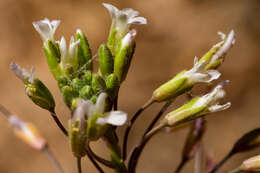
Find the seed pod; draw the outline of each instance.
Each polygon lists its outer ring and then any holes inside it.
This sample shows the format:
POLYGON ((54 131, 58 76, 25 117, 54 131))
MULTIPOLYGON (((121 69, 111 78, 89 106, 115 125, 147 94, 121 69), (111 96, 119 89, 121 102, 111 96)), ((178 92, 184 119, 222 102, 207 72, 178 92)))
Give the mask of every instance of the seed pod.
POLYGON ((105 77, 112 73, 113 73, 114 58, 113 57, 109 49, 106 45, 102 44, 99 48, 98 52, 99 62, 99 69, 102 75, 103 76, 105 77))
POLYGON ((82 31, 78 29, 77 31, 76 38, 78 41, 80 38, 80 43, 78 49, 78 59, 79 67, 81 67, 86 64, 86 70, 88 70, 92 71, 93 67, 92 59, 92 55, 90 47, 88 43, 88 41, 86 37, 82 31))

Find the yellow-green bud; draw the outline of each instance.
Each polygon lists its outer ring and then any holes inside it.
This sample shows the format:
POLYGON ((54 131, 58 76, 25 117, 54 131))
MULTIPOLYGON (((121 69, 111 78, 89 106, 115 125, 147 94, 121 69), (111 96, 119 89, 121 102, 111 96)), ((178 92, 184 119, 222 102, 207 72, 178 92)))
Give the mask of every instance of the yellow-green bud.
POLYGON ((106 86, 105 82, 103 78, 97 74, 93 74, 92 76, 92 80, 91 85, 95 94, 101 93, 102 92, 106 90, 106 86))
POLYGON ((256 156, 255 156, 248 159, 244 161, 240 167, 238 168, 242 171, 249 172, 259 172, 260 170, 260 155, 256 156))
POLYGON ((108 95, 113 99, 117 94, 120 86, 120 83, 116 75, 114 74, 110 74, 106 79, 106 86, 108 95))
POLYGON ((90 71, 86 71, 82 77, 82 79, 86 85, 91 85, 92 79, 92 72, 90 71))
POLYGON ((71 83, 71 85, 74 91, 78 92, 83 88, 85 84, 84 81, 78 78, 74 78, 71 83))
POLYGON ((61 91, 62 91, 63 99, 66 104, 70 109, 71 107, 73 98, 76 98, 77 97, 77 93, 74 91, 72 87, 68 86, 64 86, 61 91))
POLYGON ((92 97, 94 93, 91 87, 92 86, 87 85, 85 86, 81 89, 79 93, 79 97, 84 99, 87 100, 91 99, 91 97, 92 97))

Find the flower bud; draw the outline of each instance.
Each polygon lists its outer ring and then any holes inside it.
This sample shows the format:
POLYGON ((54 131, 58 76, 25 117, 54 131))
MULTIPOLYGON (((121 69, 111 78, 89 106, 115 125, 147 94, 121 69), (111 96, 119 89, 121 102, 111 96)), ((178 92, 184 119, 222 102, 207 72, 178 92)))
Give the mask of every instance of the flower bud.
POLYGON ((225 97, 225 92, 223 89, 223 84, 219 84, 209 93, 201 97, 198 97, 193 99, 184 105, 177 109, 172 112, 168 113, 165 117, 163 121, 163 123, 168 125, 169 126, 175 126, 188 122, 212 112, 215 112, 224 110, 230 107, 231 103, 229 102, 223 105, 218 104, 221 99, 225 97))
POLYGON ((114 63, 114 74, 117 75, 118 78, 121 84, 124 81, 128 72, 131 62, 135 49, 135 44, 134 40, 136 35, 136 31, 135 30, 131 30, 130 32, 126 34, 126 35, 122 40, 117 52, 115 56, 114 63))
POLYGON ((226 38, 226 35, 223 33, 219 32, 218 34, 221 36, 222 40, 222 41, 213 46, 200 60, 200 62, 205 61, 207 62, 207 67, 206 65, 205 70, 214 69, 216 69, 222 64, 227 53, 233 46, 235 43, 235 32, 232 30, 226 38))
POLYGON ((86 135, 87 120, 85 119, 85 115, 84 108, 79 106, 78 106, 76 110, 74 112, 72 119, 68 121, 69 133, 69 137, 72 151, 75 157, 82 157, 86 155, 86 150, 87 134, 86 135))
POLYGON ((256 156, 255 156, 248 159, 244 161, 240 167, 241 172, 242 171, 249 172, 259 172, 260 170, 260 155, 256 156))
POLYGON ((107 77, 106 82, 106 86, 108 95, 113 99, 117 94, 119 90, 120 84, 120 83, 116 75, 115 74, 111 74, 107 77))
POLYGON ((106 86, 105 82, 103 78, 97 74, 93 74, 92 76, 92 80, 91 85, 93 90, 95 94, 100 93, 106 90, 106 86))
POLYGON ((153 92, 152 99, 153 101, 160 102, 175 98, 180 95, 190 90, 194 85, 194 84, 203 82, 206 83, 210 83, 210 82, 219 78, 221 74, 218 71, 214 70, 209 70, 205 71, 204 69, 206 65, 207 65, 205 61, 201 62, 198 62, 198 60, 196 56, 194 60, 194 64, 193 68, 188 71, 184 70, 178 74, 170 80, 162 85, 153 92))
POLYGON ((92 71, 93 67, 92 59, 92 55, 90 47, 87 39, 83 32, 79 29, 78 28, 76 35, 76 39, 81 41, 80 42, 78 48, 78 59, 79 67, 81 67, 85 65, 86 65, 86 68, 84 69, 92 71))
POLYGON ((15 115, 11 115, 8 119, 11 125, 13 126, 16 136, 23 140, 23 141, 36 150, 42 150, 47 147, 47 143, 45 139, 42 137, 41 137, 36 128, 32 124, 28 123, 26 123, 21 120, 16 116, 15 115))
POLYGON ((71 108, 73 99, 77 97, 77 93, 74 91, 72 87, 68 86, 64 86, 61 90, 63 98, 64 101, 69 108, 71 108))
POLYGON ((86 85, 91 85, 92 79, 92 72, 90 71, 86 71, 82 77, 82 79, 86 85))
POLYGON ((11 62, 10 67, 17 77, 22 80, 25 85, 25 90, 28 97, 37 105, 44 109, 46 109, 52 112, 54 111, 55 107, 55 102, 52 95, 46 86, 37 78, 35 78, 34 74, 34 70, 33 68, 31 74, 25 70, 25 69, 14 63, 12 63, 11 62))
POLYGON ((94 94, 93 90, 92 90, 91 86, 87 85, 85 86, 81 89, 79 93, 79 97, 86 100, 90 100, 91 98, 94 94))
POLYGON ((99 69, 102 75, 103 76, 105 77, 112 73, 113 73, 114 58, 113 57, 109 49, 106 45, 102 44, 99 48, 98 52, 99 62, 99 69))
POLYGON ((73 79, 71 83, 71 85, 73 89, 75 92, 79 92, 85 85, 84 81, 76 77, 76 78, 73 79))

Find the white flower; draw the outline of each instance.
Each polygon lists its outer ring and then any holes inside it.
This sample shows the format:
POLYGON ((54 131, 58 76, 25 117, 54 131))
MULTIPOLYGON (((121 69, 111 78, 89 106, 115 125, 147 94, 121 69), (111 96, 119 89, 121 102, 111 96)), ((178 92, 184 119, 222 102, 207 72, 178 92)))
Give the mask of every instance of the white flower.
POLYGON ((214 80, 218 79, 221 75, 217 70, 205 70, 205 66, 208 64, 204 62, 206 61, 200 62, 199 62, 197 57, 195 57, 194 60, 194 64, 193 68, 188 71, 186 71, 183 75, 188 77, 189 82, 194 83, 200 82, 209 83, 214 80))
POLYGON ((98 97, 98 98, 95 105, 90 101, 89 100, 87 101, 80 99, 77 100, 78 107, 77 108, 74 113, 73 117, 82 117, 86 115, 87 117, 87 119, 92 119, 90 118, 94 115, 100 114, 105 116, 103 117, 99 117, 96 122, 96 123, 100 125, 109 124, 116 126, 121 126, 125 123, 127 119, 127 115, 125 112, 119 111, 115 111, 105 112, 107 94, 103 93, 101 93, 98 97))
POLYGON ((35 73, 35 69, 33 68, 31 69, 31 73, 30 73, 25 69, 21 67, 17 64, 13 62, 10 65, 11 70, 15 73, 16 76, 24 82, 28 81, 27 80, 31 83, 33 83, 35 78, 34 73, 35 73))
POLYGON ((222 45, 219 49, 212 57, 210 61, 210 64, 213 63, 219 58, 223 57, 235 43, 235 34, 234 30, 231 30, 231 31, 226 38, 226 35, 224 33, 220 32, 217 33, 221 36, 222 41, 218 43, 214 46, 213 45, 213 49, 215 47, 220 47, 218 46, 222 45))
POLYGON ((109 12, 112 18, 112 24, 111 28, 116 29, 119 33, 120 36, 122 36, 128 32, 131 24, 147 24, 147 22, 146 18, 142 17, 137 17, 139 14, 139 12, 134 10, 130 8, 126 8, 122 10, 117 9, 116 7, 112 5, 107 3, 103 3, 103 5, 109 12))
POLYGON ((74 66, 77 60, 76 55, 77 57, 78 45, 80 44, 80 40, 76 40, 75 42, 73 35, 71 38, 69 48, 67 49, 65 37, 64 39, 63 35, 60 41, 57 41, 60 49, 61 57, 61 61, 63 69, 66 68, 66 65, 69 64, 73 66, 73 64, 74 66))
POLYGON ((54 41, 54 35, 56 30, 60 23, 60 21, 58 20, 54 20, 50 21, 50 20, 46 18, 40 21, 37 21, 32 23, 37 32, 39 33, 44 43, 48 40, 54 41))
POLYGON ((231 105, 231 103, 229 102, 223 105, 219 105, 219 101, 225 97, 226 93, 224 89, 223 90, 223 86, 227 84, 230 81, 224 81, 224 82, 218 85, 209 93, 199 98, 199 100, 191 107, 200 107, 205 105, 209 105, 208 109, 210 113, 211 112, 215 112, 224 110, 230 107, 231 105))

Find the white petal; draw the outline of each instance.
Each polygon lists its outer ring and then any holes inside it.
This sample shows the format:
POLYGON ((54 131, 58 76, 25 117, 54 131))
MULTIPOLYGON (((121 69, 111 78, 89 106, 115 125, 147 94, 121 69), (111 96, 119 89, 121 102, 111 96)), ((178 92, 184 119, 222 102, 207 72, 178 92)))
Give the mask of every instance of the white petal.
POLYGON ((66 41, 63 35, 61 39, 59 42, 58 42, 61 54, 61 59, 64 59, 66 56, 67 52, 66 41))
POLYGON ((90 101, 88 100, 86 101, 82 99, 77 99, 77 103, 78 105, 82 105, 83 110, 84 110, 85 114, 88 118, 92 118, 91 117, 93 114, 95 109, 95 105, 90 101))
POLYGON ((129 21, 128 19, 127 24, 147 24, 147 19, 143 17, 137 17, 133 18, 129 18, 129 21))
POLYGON ((31 74, 25 69, 21 67, 17 64, 13 62, 10 64, 11 71, 12 70, 15 74, 16 76, 24 82, 25 80, 31 77, 31 74))
POLYGON ((79 130, 84 130, 85 123, 86 119, 85 116, 86 118, 85 114, 86 116, 85 106, 86 106, 84 102, 83 103, 79 105, 76 109, 73 114, 72 121, 72 123, 76 123, 74 122, 79 119, 79 127, 78 125, 79 130))
POLYGON ((208 108, 210 112, 215 112, 222 111, 229 108, 231 105, 231 103, 229 102, 223 105, 214 105, 208 108))
POLYGON ((76 41, 74 41, 74 37, 72 36, 70 41, 69 50, 69 56, 70 58, 74 58, 76 55, 78 46, 80 43, 80 39, 76 41))
POLYGON ((33 21, 33 25, 36 30, 40 35, 43 41, 45 42, 46 40, 50 40, 54 41, 53 38, 54 40, 54 35, 57 28, 60 23, 60 21, 58 20, 49 21, 49 19, 45 18, 45 19, 40 21, 34 22, 33 21))
POLYGON ((106 105, 106 101, 107 95, 106 93, 101 93, 98 97, 96 102, 95 109, 95 114, 99 114, 100 112, 100 114, 104 113, 106 105))
POLYGON ((216 70, 208 70, 207 73, 208 73, 210 77, 208 81, 205 82, 210 82, 214 80, 217 80, 221 75, 221 73, 216 70))
POLYGON ((35 69, 36 68, 32 67, 31 72, 29 79, 29 82, 32 83, 34 82, 35 76, 35 69))
POLYGON ((112 18, 115 18, 117 15, 119 10, 114 6, 110 4, 106 3, 102 3, 105 8, 107 8, 107 9, 109 12, 112 18))
POLYGON ((203 83, 208 83, 219 78, 221 76, 221 72, 220 74, 217 70, 209 70, 205 73, 189 73, 190 75, 189 80, 193 82, 194 83, 202 82, 203 83))
POLYGON ((139 12, 135 10, 134 10, 131 8, 126 8, 121 11, 129 17, 127 18, 133 18, 139 15, 139 12))
POLYGON ((9 122, 14 128, 21 129, 25 126, 25 123, 16 116, 14 115, 10 115, 8 119, 9 122))
POLYGON ((127 114, 125 112, 119 111, 111 111, 113 112, 108 112, 104 114, 106 116, 103 118, 98 118, 97 123, 101 125, 108 124, 110 124, 116 126, 120 126, 124 125, 127 120, 127 114))

